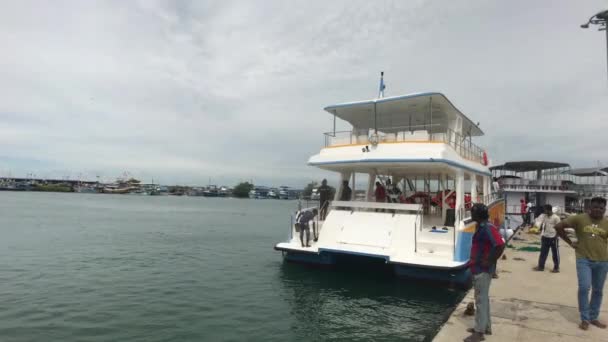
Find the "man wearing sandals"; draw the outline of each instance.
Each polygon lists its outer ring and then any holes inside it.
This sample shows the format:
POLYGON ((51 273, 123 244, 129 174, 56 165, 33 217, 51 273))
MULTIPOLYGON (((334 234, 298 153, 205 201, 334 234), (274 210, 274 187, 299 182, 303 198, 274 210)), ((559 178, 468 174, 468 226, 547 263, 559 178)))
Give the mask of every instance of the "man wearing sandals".
POLYGON ((587 213, 571 216, 555 226, 558 235, 569 245, 576 250, 576 265, 578 281, 578 303, 581 321, 579 328, 583 330, 588 330, 590 324, 605 330, 606 324, 598 320, 603 293, 603 289, 608 269, 608 221, 604 216, 606 209, 606 199, 599 197, 591 198, 590 206, 587 213), (572 242, 565 232, 565 228, 574 228, 578 242, 572 242), (589 301, 589 292, 591 288, 591 297, 589 301))
POLYGON ((476 311, 475 314, 475 327, 467 330, 472 334, 463 340, 466 342, 476 342, 485 340, 484 334, 491 334, 491 324, 489 296, 489 291, 492 275, 496 266, 496 262, 503 252, 505 244, 497 229, 492 224, 488 222, 489 217, 488 208, 484 205, 480 203, 475 203, 471 209, 471 217, 477 224, 476 230, 473 236, 469 265, 473 278, 476 311))

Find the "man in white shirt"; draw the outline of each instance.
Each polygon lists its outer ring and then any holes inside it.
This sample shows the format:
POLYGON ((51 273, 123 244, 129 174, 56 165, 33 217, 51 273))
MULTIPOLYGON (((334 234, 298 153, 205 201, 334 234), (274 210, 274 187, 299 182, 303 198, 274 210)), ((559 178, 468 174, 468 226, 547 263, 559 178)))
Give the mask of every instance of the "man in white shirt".
POLYGON ((551 250, 554 266, 552 273, 559 273, 559 248, 558 243, 559 239, 556 231, 554 228, 560 221, 559 215, 554 214, 551 205, 548 204, 544 206, 544 213, 539 216, 535 221, 535 225, 541 227, 541 249, 538 264, 534 269, 536 271, 544 271, 545 263, 550 249, 551 250))
POLYGON ((527 223, 528 225, 532 225, 532 210, 533 204, 529 201, 527 201, 526 206, 526 217, 527 223))

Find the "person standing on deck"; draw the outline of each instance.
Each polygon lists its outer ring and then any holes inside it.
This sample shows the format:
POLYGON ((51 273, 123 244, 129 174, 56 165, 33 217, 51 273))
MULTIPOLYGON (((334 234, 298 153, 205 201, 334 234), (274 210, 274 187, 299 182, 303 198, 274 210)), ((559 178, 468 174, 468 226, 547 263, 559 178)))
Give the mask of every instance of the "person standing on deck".
POLYGON ((545 264, 550 248, 551 250, 554 267, 552 271, 554 273, 558 273, 560 260, 559 255, 559 247, 557 234, 554 227, 560 222, 560 218, 553 213, 553 209, 551 205, 548 204, 544 206, 544 213, 539 216, 536 220, 536 225, 539 225, 541 229, 541 249, 539 257, 538 264, 534 269, 536 271, 544 271, 545 264))
POLYGON ((522 218, 522 226, 526 227, 525 226, 527 222, 527 207, 524 199, 522 198, 520 201, 520 211, 522 218))
POLYGON ((326 216, 329 203, 329 199, 331 195, 331 188, 327 185, 327 181, 328 180, 324 179, 322 180, 322 184, 317 190, 318 195, 319 193, 320 209, 320 221, 324 221, 326 216))
POLYGON ((392 184, 390 177, 386 182, 386 187, 388 198, 388 202, 393 203, 398 203, 399 201, 399 195, 401 194, 401 190, 399 189, 397 185, 392 184))
POLYGON ((493 272, 497 261, 504 249, 505 245, 497 229, 492 224, 488 222, 489 216, 488 209, 484 204, 476 203, 471 207, 471 219, 477 223, 476 232, 473 234, 469 265, 473 277, 473 281, 476 311, 475 316, 475 327, 466 330, 472 334, 463 340, 466 342, 476 342, 485 340, 484 334, 491 334, 491 315, 489 299, 489 290, 493 272))
POLYGON ((349 188, 348 180, 344 180, 343 183, 341 197, 340 196, 340 201, 350 201, 351 199, 352 191, 350 187, 349 188))
MULTIPOLYGON (((387 199, 386 189, 384 187, 379 181, 376 181, 375 197, 375 201, 378 203, 386 203, 387 199)), ((384 212, 384 209, 376 209, 376 211, 380 211, 384 212)))
POLYGON ((576 250, 576 266, 578 282, 578 303, 581 321, 579 328, 583 330, 588 330, 590 324, 605 330, 606 324, 598 320, 603 294, 604 285, 608 268, 608 220, 604 216, 606 209, 606 199, 599 197, 593 197, 587 213, 570 216, 555 227, 557 234, 569 245, 576 250), (578 242, 572 242, 566 233, 564 228, 574 228, 578 242), (589 301, 589 292, 591 288, 591 297, 589 301))
MULTIPOLYGON (((300 230, 300 238, 302 247, 310 247, 310 229, 309 222, 315 218, 318 214, 318 210, 316 208, 312 210, 307 210, 299 213, 296 218, 296 222, 299 226, 300 230), (306 232, 306 244, 304 244, 304 240, 303 238, 305 230, 306 232)), ((316 229, 314 220, 313 222, 313 229, 316 229)))

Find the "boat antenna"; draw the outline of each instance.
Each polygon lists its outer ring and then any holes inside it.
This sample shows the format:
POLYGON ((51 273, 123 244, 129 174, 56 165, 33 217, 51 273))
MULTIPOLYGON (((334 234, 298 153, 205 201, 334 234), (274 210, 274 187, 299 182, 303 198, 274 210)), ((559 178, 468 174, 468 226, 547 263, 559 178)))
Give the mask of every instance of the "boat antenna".
POLYGON ((384 91, 386 86, 383 79, 384 73, 385 72, 381 71, 381 75, 379 87, 379 91, 378 98, 383 98, 384 96, 384 91))

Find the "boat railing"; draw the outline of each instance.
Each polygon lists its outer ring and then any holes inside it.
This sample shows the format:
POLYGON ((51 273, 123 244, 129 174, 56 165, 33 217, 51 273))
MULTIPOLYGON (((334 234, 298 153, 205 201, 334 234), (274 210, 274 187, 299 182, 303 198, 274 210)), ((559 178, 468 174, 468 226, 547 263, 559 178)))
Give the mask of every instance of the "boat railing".
POLYGON ((472 143, 470 139, 466 136, 449 129, 444 132, 438 133, 429 133, 428 129, 429 125, 421 126, 391 127, 390 130, 395 132, 388 133, 384 132, 379 127, 377 135, 369 130, 359 130, 328 132, 324 134, 324 147, 334 147, 365 144, 380 143, 422 142, 442 142, 452 147, 459 155, 465 159, 480 163, 484 163, 484 150, 478 146, 472 143))
POLYGON ((358 211, 369 211, 369 209, 386 209, 390 210, 399 211, 420 212, 422 205, 420 204, 407 204, 395 203, 373 202, 347 201, 333 201, 329 204, 331 209, 339 210, 358 211))
POLYGON ((496 192, 483 196, 482 199, 482 203, 486 205, 488 205, 502 198, 502 194, 496 192))
POLYGON ((576 185, 564 183, 563 180, 555 180, 545 179, 533 180, 521 178, 506 178, 498 181, 499 185, 502 190, 521 191, 527 192, 528 191, 553 191, 558 192, 571 191, 575 191, 576 185))
MULTIPOLYGON (((463 222, 465 220, 470 218, 471 216, 471 212, 470 208, 466 208, 462 207, 457 212, 457 216, 455 219, 455 226, 457 226, 459 222, 463 222)), ((457 229, 453 230, 456 231, 456 230, 457 229)))
POLYGON ((433 137, 438 138, 443 138, 443 140, 437 139, 433 141, 442 141, 447 144, 451 146, 460 156, 466 159, 479 163, 485 163, 484 156, 484 150, 478 146, 472 143, 470 139, 465 136, 450 129, 449 129, 444 133, 438 133, 433 135, 433 137))
POLYGON ((313 200, 309 198, 303 198, 298 200, 298 211, 315 209, 320 210, 320 203, 319 199, 313 200))
MULTIPOLYGON (((489 205, 498 200, 503 199, 503 195, 501 193, 495 192, 487 195, 483 196, 480 197, 482 203, 486 205, 489 205)), ((456 217, 456 222, 461 221, 465 219, 470 218, 471 212, 471 206, 466 206, 464 207, 459 209, 457 213, 458 217, 456 217)))
MULTIPOLYGON (((318 200, 306 200, 300 199, 298 202, 298 208, 296 212, 290 216, 290 222, 289 226, 290 236, 290 241, 294 236, 294 232, 297 214, 300 212, 309 211, 315 209, 317 209, 319 212, 315 217, 313 223, 317 229, 313 228, 313 233, 319 234, 320 224, 320 209, 320 205, 318 200)), ((319 235, 315 235, 314 238, 317 239, 319 235)))
POLYGON ((415 222, 414 237, 415 248, 414 252, 417 252, 417 243, 418 239, 417 237, 417 233, 419 229, 422 230, 423 222, 423 205, 419 204, 419 208, 416 212, 415 222), (420 224, 418 227, 418 220, 420 217, 420 224))

